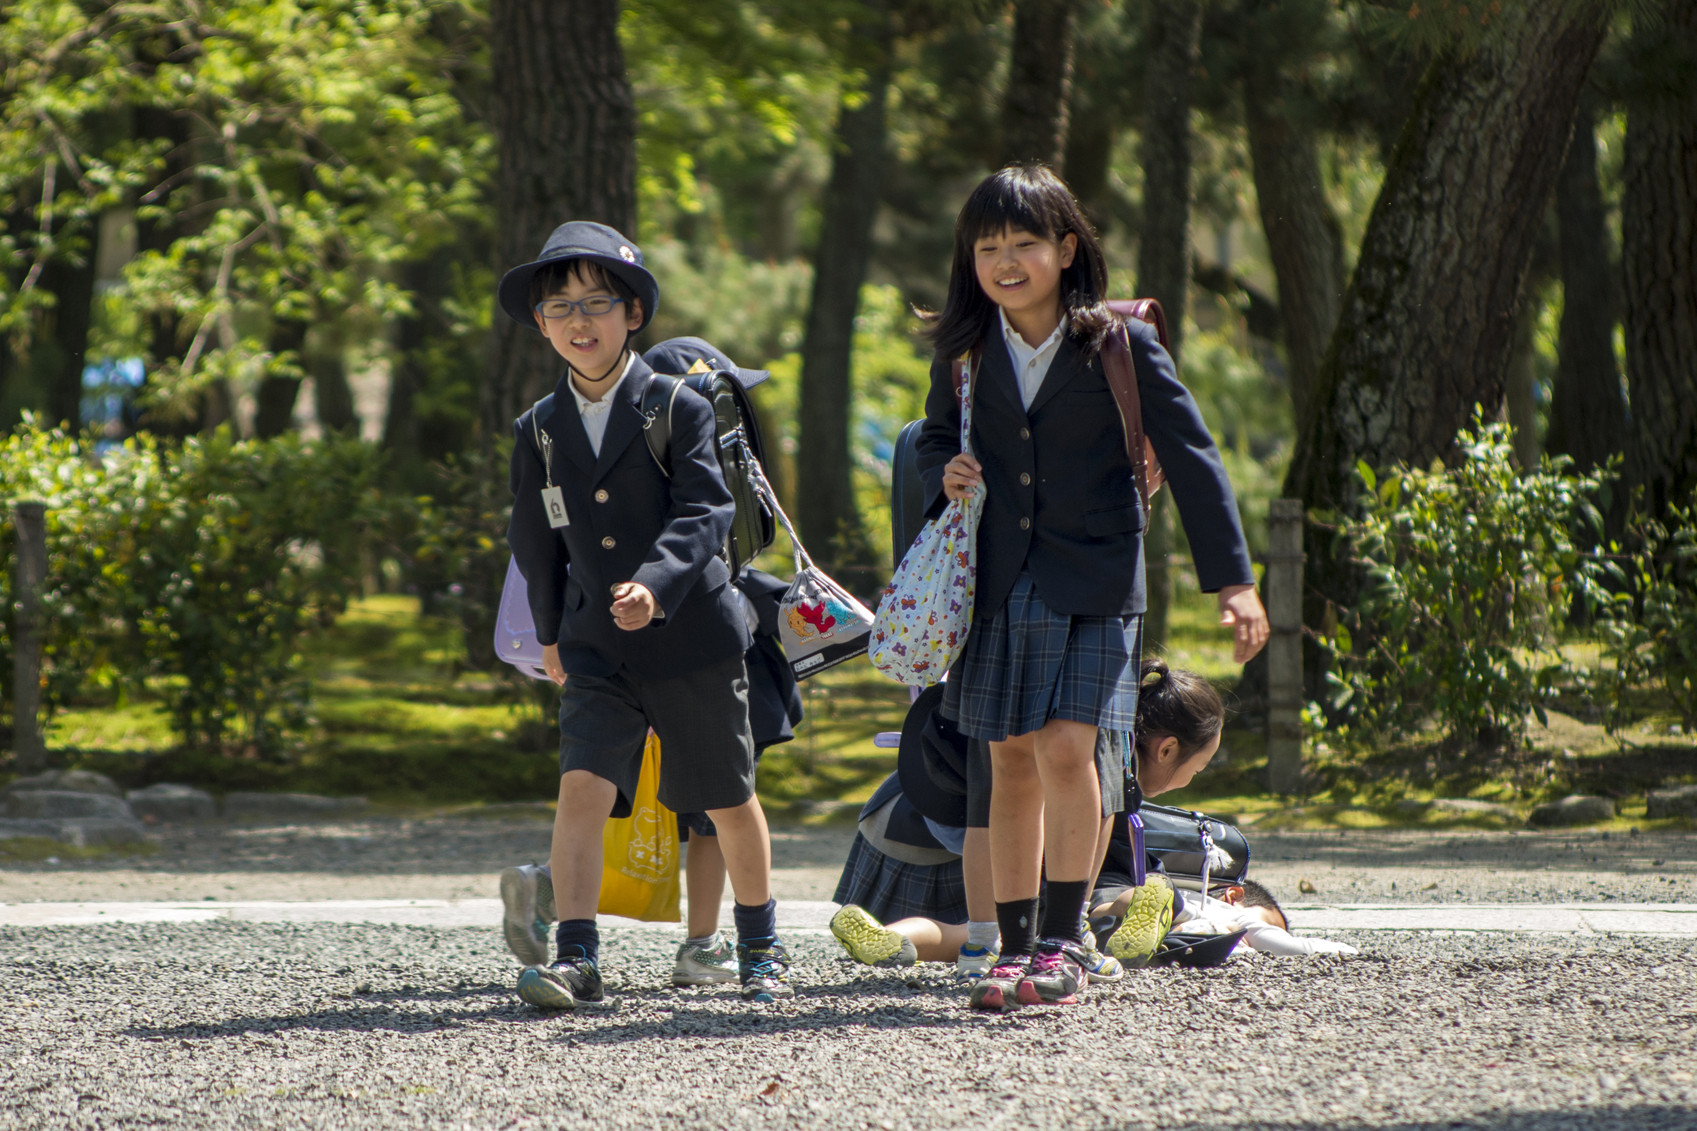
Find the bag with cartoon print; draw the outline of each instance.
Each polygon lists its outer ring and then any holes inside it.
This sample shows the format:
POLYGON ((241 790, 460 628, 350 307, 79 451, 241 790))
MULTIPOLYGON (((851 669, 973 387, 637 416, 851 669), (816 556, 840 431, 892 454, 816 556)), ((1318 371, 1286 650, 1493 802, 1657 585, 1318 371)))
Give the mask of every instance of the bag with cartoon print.
POLYGON ((797 680, 806 678, 865 653, 873 619, 871 611, 813 564, 757 461, 750 460, 747 469, 750 483, 791 540, 796 574, 787 590, 778 600, 779 636, 783 651, 797 680))
MULTIPOLYGON (((964 500, 951 500, 940 515, 925 526, 903 558, 879 601, 868 654, 875 668, 906 686, 925 687, 939 682, 964 649, 971 622, 976 582, 976 535, 982 511, 984 487, 964 500)), ((956 388, 960 401, 961 452, 970 454, 971 360, 963 356, 957 363, 956 388)))

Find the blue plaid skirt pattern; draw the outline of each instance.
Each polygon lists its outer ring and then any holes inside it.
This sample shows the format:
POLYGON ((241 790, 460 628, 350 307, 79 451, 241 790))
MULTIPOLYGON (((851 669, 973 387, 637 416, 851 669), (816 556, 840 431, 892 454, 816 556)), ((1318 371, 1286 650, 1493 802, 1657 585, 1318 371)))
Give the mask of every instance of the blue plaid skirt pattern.
POLYGON ((1071 616, 1051 611, 1040 597, 1029 574, 1021 572, 1003 606, 987 620, 975 620, 964 651, 946 682, 941 712, 969 736, 996 742, 1035 731, 1052 719, 1067 719, 1113 730, 1134 730, 1139 678, 1142 616, 1071 616))
POLYGON ((935 865, 919 865, 902 862, 883 854, 857 832, 833 899, 840 904, 857 904, 886 924, 914 916, 955 924, 968 922, 962 865, 958 859, 935 865))

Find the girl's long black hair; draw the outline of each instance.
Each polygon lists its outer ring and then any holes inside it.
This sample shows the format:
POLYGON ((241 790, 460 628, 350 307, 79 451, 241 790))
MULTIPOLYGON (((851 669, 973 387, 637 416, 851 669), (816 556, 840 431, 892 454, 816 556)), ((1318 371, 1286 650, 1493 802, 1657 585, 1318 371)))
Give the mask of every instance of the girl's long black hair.
POLYGON ((1187 761, 1222 732, 1225 708, 1217 690, 1204 678, 1187 670, 1172 670, 1160 659, 1146 658, 1141 661, 1140 684, 1135 717, 1135 733, 1139 746, 1158 737, 1171 736, 1179 742, 1181 763, 1187 761))
POLYGON ((995 321, 997 308, 977 282, 974 246, 979 239, 1014 227, 1057 242, 1070 232, 1078 238, 1073 263, 1060 273, 1061 305, 1069 320, 1069 334, 1091 357, 1099 350, 1116 319, 1104 304, 1107 282, 1105 259, 1096 235, 1069 188, 1053 171, 1041 164, 1009 165, 981 181, 971 194, 957 217, 948 293, 942 312, 921 314, 930 323, 925 332, 942 356, 958 357, 980 341, 995 321))

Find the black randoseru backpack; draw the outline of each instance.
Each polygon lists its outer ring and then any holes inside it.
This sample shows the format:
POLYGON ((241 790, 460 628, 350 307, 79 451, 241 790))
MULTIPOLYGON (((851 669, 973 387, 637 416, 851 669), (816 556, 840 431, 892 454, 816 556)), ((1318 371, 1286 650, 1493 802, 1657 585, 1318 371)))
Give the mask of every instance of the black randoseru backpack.
POLYGON ((776 529, 774 515, 761 499, 747 472, 750 455, 764 470, 764 452, 757 416, 747 392, 731 372, 714 371, 680 376, 654 375, 641 397, 640 410, 645 419, 645 438, 651 454, 664 474, 670 477, 669 448, 672 403, 679 388, 686 384, 714 407, 717 453, 723 478, 735 501, 735 515, 722 551, 733 577, 739 576, 743 567, 774 542, 776 529))

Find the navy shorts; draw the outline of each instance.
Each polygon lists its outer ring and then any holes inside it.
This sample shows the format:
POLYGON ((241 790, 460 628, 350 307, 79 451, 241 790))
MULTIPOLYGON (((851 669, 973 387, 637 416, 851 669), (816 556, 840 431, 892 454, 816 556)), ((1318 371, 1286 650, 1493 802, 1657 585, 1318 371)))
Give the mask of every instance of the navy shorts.
POLYGON ((609 677, 570 675, 560 693, 560 771, 585 770, 613 783, 619 792, 610 816, 628 817, 637 785, 648 731, 652 727, 661 745, 660 803, 675 812, 691 813, 739 806, 753 796, 755 756, 748 718, 747 679, 743 656, 704 666, 672 679, 636 679, 622 671, 609 677))

